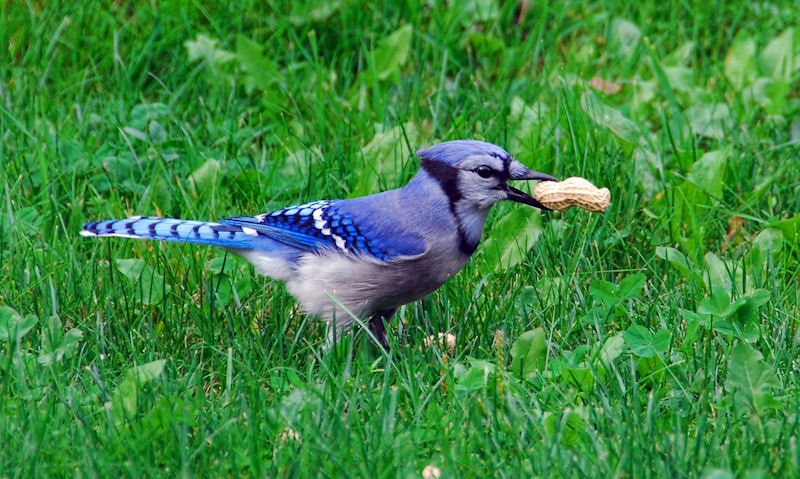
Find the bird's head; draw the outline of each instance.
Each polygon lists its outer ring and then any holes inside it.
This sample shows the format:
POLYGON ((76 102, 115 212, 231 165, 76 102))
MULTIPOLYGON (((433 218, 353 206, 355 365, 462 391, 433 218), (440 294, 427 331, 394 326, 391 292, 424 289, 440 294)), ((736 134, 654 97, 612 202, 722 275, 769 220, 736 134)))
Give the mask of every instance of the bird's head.
POLYGON ((533 180, 558 181, 554 177, 528 168, 503 149, 493 144, 475 140, 456 140, 443 143, 418 151, 417 155, 422 159, 422 169, 437 180, 453 204, 462 209, 474 209, 488 212, 489 208, 499 201, 508 200, 525 204, 543 209, 548 209, 528 194, 507 184, 509 180, 533 180))

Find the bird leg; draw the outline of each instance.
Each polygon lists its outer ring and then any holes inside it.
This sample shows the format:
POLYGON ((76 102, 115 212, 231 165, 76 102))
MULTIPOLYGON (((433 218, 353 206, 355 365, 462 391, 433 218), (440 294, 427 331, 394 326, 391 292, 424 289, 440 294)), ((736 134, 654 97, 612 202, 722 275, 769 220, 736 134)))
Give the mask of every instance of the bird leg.
POLYGON ((386 327, 390 323, 393 316, 396 312, 397 308, 392 309, 384 310, 375 312, 370 318, 368 325, 370 330, 376 338, 379 345, 387 351, 391 348, 387 338, 386 327))

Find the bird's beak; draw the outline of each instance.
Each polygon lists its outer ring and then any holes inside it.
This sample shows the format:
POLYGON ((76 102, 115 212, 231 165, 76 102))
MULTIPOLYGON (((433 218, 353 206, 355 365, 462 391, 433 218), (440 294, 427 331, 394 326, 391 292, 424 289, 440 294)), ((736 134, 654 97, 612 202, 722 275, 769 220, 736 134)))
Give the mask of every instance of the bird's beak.
MULTIPOLYGON (((506 185, 506 191, 508 200, 536 207, 545 210, 550 210, 530 195, 520 190, 509 185, 506 185)), ((539 172, 525 168, 525 170, 516 174, 512 174, 511 180, 528 180, 551 181, 559 181, 555 177, 539 172)))

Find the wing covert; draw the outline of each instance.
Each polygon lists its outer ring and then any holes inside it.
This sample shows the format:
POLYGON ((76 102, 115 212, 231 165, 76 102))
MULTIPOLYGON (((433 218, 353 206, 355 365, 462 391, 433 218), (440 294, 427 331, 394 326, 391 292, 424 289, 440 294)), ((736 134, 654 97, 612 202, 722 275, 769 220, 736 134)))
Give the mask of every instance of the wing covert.
POLYGON ((357 256, 366 255, 387 263, 401 256, 414 256, 424 252, 426 246, 424 240, 415 236, 393 234, 386 236, 387 231, 379 231, 371 225, 369 218, 361 218, 347 211, 346 200, 320 200, 275 211, 252 217, 235 217, 223 219, 220 223, 244 228, 249 228, 253 231, 302 250, 317 253, 333 249, 349 253, 357 256))

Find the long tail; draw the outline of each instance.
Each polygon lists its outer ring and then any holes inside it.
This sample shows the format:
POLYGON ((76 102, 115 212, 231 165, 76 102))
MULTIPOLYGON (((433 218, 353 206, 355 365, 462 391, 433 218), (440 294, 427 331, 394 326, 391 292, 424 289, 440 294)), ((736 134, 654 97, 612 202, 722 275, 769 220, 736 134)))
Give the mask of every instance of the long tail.
POLYGON ((93 222, 85 224, 80 234, 87 237, 96 236, 110 236, 171 241, 200 244, 247 250, 256 249, 256 243, 263 239, 255 230, 245 227, 209 222, 152 217, 132 217, 127 219, 93 222))

